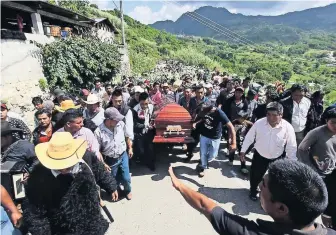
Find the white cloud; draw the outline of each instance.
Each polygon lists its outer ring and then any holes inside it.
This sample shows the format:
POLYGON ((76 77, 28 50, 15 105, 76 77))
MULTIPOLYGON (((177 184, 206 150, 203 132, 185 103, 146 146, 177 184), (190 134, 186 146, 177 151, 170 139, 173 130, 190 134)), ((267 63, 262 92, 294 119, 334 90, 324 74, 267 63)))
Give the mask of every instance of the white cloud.
POLYGON ((289 12, 307 10, 305 9, 320 7, 326 6, 332 3, 335 3, 336 1, 336 0, 331 0, 327 1, 290 1, 284 2, 284 4, 283 5, 278 7, 279 8, 272 9, 271 15, 279 15, 284 14, 289 12))
POLYGON ((140 6, 136 6, 132 11, 128 13, 128 15, 137 20, 145 24, 149 24, 153 23, 157 21, 166 20, 171 20, 175 21, 177 19, 184 13, 188 11, 193 11, 200 7, 200 5, 180 5, 168 3, 162 6, 159 11, 153 12, 151 8, 147 6, 142 5, 140 6))
POLYGON ((212 5, 218 7, 223 7, 227 8, 230 12, 235 14, 240 13, 247 15, 279 15, 295 11, 299 11, 315 7, 325 6, 336 2, 336 0, 327 0, 318 1, 314 0, 302 1, 292 0, 282 1, 281 4, 275 4, 275 6, 267 9, 263 8, 258 8, 258 4, 254 7, 246 8, 248 7, 236 7, 230 6, 230 1, 222 1, 207 3, 207 1, 197 2, 193 3, 189 0, 188 2, 184 3, 180 1, 179 3, 168 3, 167 1, 163 1, 163 6, 157 11, 153 11, 149 6, 140 4, 146 4, 146 3, 139 1, 139 5, 135 7, 132 11, 128 13, 132 18, 136 19, 145 24, 149 24, 153 23, 157 21, 167 20, 171 20, 175 21, 184 13, 188 11, 193 11, 202 6, 208 5, 212 5))

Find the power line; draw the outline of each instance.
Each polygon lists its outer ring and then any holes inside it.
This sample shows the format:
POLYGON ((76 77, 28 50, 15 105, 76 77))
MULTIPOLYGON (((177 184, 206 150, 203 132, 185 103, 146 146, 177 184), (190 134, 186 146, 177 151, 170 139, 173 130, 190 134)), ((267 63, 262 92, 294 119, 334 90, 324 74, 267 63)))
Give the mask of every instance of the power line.
MULTIPOLYGON (((203 20, 203 22, 205 21, 213 27, 214 27, 220 30, 225 35, 229 34, 231 37, 236 38, 238 37, 239 40, 244 43, 252 46, 255 47, 254 42, 238 34, 223 26, 200 14, 196 12, 189 12, 187 13, 194 14, 193 16, 196 17, 195 15, 196 15, 200 16, 197 18, 200 20, 202 20, 198 18, 201 17, 206 20, 203 20), (212 23, 207 22, 206 19, 207 20, 211 22, 212 23), (214 25, 218 25, 220 27, 218 27, 214 25), (229 31, 227 32, 223 31, 225 30, 229 31)), ((166 2, 173 4, 173 3, 180 6, 184 6, 179 3, 175 1, 171 0, 166 0, 166 2)), ((266 47, 266 49, 269 51, 267 52, 272 52, 271 48, 266 47)))
POLYGON ((115 6, 118 11, 119 9, 117 5, 114 0, 112 0, 112 1, 115 6))
MULTIPOLYGON (((246 42, 251 43, 253 44, 254 42, 250 41, 252 40, 247 39, 244 37, 234 32, 227 28, 222 25, 221 25, 216 22, 215 22, 208 18, 200 14, 195 11, 191 13, 195 14, 198 15, 198 16, 203 18, 209 21, 213 24, 218 25, 222 30, 226 30, 230 32, 232 35, 233 33, 235 37, 239 37, 245 40, 246 42)), ((178 5, 181 6, 182 6, 181 4, 173 0, 166 0, 169 2, 173 2, 178 5)))
MULTIPOLYGON (((199 17, 195 15, 191 12, 187 12, 186 15, 198 22, 215 31, 219 33, 221 34, 219 35, 224 35, 230 39, 236 41, 237 41, 242 44, 246 45, 250 45, 250 46, 254 47, 254 45, 246 42, 235 36, 232 36, 230 33, 226 32, 213 24, 206 21, 207 20, 202 19, 199 17)), ((171 4, 174 4, 170 1, 164 1, 171 4)))
MULTIPOLYGON (((186 13, 189 17, 207 27, 214 30, 215 31, 219 33, 219 35, 224 35, 228 37, 230 39, 234 41, 239 41, 237 42, 241 43, 240 40, 234 37, 233 37, 225 32, 222 31, 207 22, 205 22, 202 20, 196 17, 189 12, 187 13, 186 13)), ((244 45, 248 45, 246 44, 243 42, 244 45)))

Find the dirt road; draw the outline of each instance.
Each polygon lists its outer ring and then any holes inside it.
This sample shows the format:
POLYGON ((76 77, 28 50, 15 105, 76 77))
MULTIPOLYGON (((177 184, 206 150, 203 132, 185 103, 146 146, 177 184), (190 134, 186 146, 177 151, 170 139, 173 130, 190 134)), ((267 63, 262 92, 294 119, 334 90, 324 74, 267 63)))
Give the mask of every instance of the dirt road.
POLYGON ((210 163, 210 168, 206 173, 205 177, 199 178, 195 171, 196 166, 199 159, 199 154, 196 154, 190 163, 183 163, 184 154, 181 147, 174 147, 173 149, 160 153, 158 157, 157 169, 155 173, 144 167, 135 164, 131 165, 133 198, 130 202, 124 199, 115 203, 108 202, 107 205, 116 221, 110 226, 108 234, 113 235, 158 235, 184 235, 188 234, 197 235, 209 235, 216 234, 207 219, 188 205, 180 194, 173 188, 167 171, 170 164, 174 165, 176 175, 185 183, 194 189, 213 199, 229 212, 241 215, 252 220, 259 218, 270 219, 263 211, 260 206, 259 202, 254 202, 249 199, 248 194, 249 182, 239 171, 240 168, 238 159, 234 161, 234 166, 228 166, 228 160, 225 155, 221 150, 218 159, 210 163))

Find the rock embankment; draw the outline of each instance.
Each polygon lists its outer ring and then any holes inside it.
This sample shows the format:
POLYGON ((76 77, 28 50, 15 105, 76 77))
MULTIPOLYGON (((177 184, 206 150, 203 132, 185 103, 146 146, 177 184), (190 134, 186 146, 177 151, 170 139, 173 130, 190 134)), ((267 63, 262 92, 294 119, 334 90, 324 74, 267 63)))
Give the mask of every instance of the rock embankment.
POLYGON ((144 75, 145 78, 150 80, 151 81, 167 82, 173 79, 177 80, 178 79, 185 75, 188 75, 194 78, 197 77, 197 73, 204 72, 201 67, 194 66, 190 66, 186 65, 181 62, 172 60, 168 60, 164 61, 160 61, 153 70, 145 74, 144 75))

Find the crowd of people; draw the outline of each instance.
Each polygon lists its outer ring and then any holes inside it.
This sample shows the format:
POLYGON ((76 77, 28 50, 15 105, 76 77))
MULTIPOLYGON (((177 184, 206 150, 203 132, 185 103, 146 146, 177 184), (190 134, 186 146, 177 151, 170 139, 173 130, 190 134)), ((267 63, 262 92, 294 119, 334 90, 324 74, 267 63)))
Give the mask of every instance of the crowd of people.
POLYGON ((1 162, 25 162, 22 182, 25 188, 25 197, 21 204, 22 213, 14 206, 10 188, 1 187, 1 228, 2 234, 21 234, 19 230, 33 235, 46 234, 105 234, 109 225, 102 215, 99 207, 104 205, 100 195, 100 189, 104 190, 114 202, 124 197, 128 200, 133 199, 129 164, 142 164, 155 172, 157 154, 153 140, 155 133, 154 119, 157 111, 168 102, 178 103, 189 112, 192 120, 191 137, 196 141, 184 145, 186 164, 193 158, 196 146, 200 144, 200 160, 196 170, 200 178, 204 177, 208 168, 217 157, 222 143, 226 143, 228 162, 232 166, 235 158, 240 160, 241 173, 250 176, 250 199, 256 201, 259 197, 262 207, 276 222, 259 221, 255 223, 228 213, 206 197, 190 189, 177 179, 171 167, 169 171, 173 185, 183 196, 188 203, 206 216, 219 234, 336 234, 330 229, 326 229, 313 221, 321 214, 325 226, 336 229, 336 169, 336 104, 324 109, 323 92, 317 91, 311 94, 305 86, 297 84, 286 90, 281 82, 271 86, 253 83, 249 77, 242 80, 215 71, 210 78, 184 76, 179 80, 166 81, 162 83, 140 80, 124 79, 122 84, 103 83, 97 78, 93 89, 82 88, 79 94, 74 94, 55 88, 49 101, 36 96, 31 100, 35 108, 35 127, 32 132, 20 115, 10 111, 6 101, 1 101, 1 162), (250 169, 246 163, 248 153, 253 153, 250 169))

